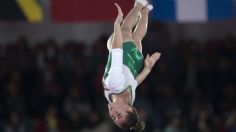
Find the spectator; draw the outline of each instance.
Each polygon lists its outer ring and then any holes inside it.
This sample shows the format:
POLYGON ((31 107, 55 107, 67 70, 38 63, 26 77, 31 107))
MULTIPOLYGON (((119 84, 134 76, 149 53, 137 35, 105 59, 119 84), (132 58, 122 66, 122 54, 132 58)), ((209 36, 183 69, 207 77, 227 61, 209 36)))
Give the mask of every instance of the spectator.
POLYGON ((18 113, 16 112, 10 112, 9 116, 9 120, 8 124, 5 125, 4 132, 27 132, 26 126, 23 121, 20 117, 18 113))
POLYGON ((64 124, 59 117, 57 111, 58 111, 56 107, 57 106, 51 105, 50 105, 47 110, 44 118, 40 119, 37 121, 36 126, 34 131, 37 132, 65 132, 65 129, 64 124))

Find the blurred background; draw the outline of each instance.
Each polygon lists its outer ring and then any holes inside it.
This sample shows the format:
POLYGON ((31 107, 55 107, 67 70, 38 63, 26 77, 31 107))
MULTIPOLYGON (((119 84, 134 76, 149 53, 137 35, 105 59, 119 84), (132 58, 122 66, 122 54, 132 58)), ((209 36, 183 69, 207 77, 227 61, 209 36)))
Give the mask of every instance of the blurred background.
MULTIPOLYGON (((117 12, 113 5, 115 1, 120 4, 126 15, 135 2, 131 0, 101 0, 97 1, 69 0, 1 0, 0 5, 0 132, 126 132, 117 128, 109 117, 107 107, 107 101, 104 96, 103 89, 101 81, 107 59, 106 42, 113 29, 113 22, 117 12)), ((157 63, 152 72, 141 86, 137 88, 135 105, 146 123, 146 132, 236 132, 236 61, 236 33, 235 0, 153 0, 154 9, 150 17, 147 34, 143 42, 143 55, 157 51, 162 53, 161 59, 157 63)))

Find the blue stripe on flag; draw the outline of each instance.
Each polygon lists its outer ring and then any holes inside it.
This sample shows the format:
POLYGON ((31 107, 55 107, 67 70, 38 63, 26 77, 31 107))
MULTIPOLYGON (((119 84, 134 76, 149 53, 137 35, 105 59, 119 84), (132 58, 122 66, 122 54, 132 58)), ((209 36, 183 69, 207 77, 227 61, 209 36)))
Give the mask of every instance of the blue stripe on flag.
POLYGON ((175 0, 152 0, 152 3, 154 7, 154 10, 152 11, 152 15, 154 18, 155 19, 163 21, 174 21, 176 17, 175 10, 176 6, 175 8, 175 0))
POLYGON ((233 0, 208 0, 208 19, 211 20, 219 20, 233 17, 235 14, 234 9, 234 5, 233 0))

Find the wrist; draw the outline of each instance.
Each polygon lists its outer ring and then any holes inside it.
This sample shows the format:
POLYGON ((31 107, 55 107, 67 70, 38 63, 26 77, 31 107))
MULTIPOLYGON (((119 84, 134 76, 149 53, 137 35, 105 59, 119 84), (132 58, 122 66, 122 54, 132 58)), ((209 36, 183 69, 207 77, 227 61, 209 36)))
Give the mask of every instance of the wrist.
POLYGON ((149 68, 144 67, 143 71, 146 73, 150 73, 151 71, 151 69, 149 68))

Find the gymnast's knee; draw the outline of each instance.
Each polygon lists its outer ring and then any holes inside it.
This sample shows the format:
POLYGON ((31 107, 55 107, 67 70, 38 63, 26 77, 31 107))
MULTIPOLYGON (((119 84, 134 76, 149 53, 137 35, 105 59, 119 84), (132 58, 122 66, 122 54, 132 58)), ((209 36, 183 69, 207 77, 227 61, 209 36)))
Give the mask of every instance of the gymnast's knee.
POLYGON ((131 34, 132 34, 132 28, 129 24, 125 23, 124 23, 121 28, 122 33, 131 34))

